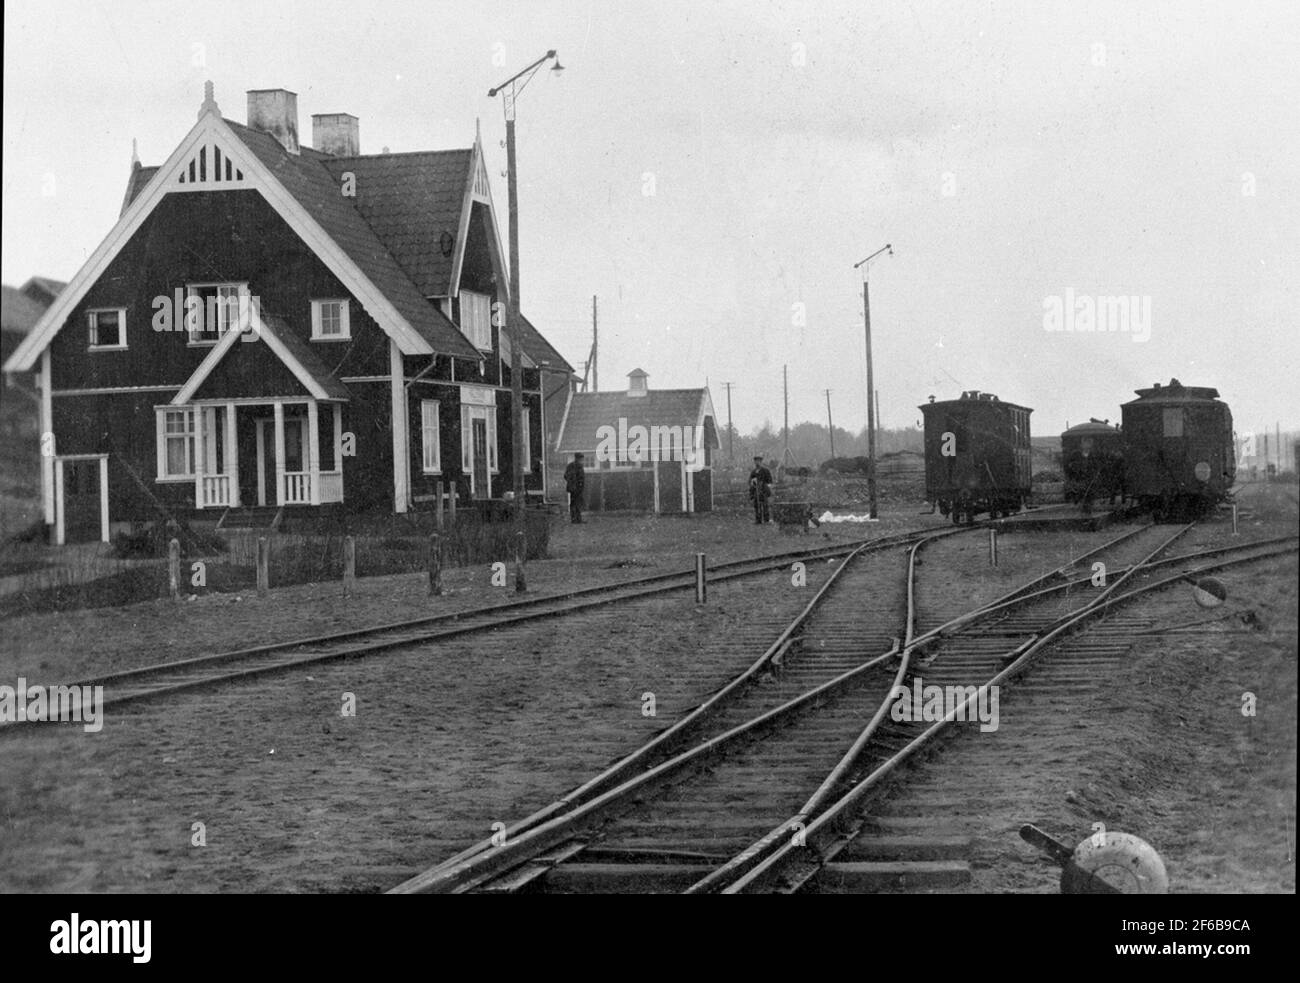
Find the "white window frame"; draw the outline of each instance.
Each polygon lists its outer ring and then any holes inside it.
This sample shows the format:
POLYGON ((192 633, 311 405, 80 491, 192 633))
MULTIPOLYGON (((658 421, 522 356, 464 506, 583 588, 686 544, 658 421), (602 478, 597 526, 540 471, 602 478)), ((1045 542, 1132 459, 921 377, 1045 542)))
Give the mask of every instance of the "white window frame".
POLYGON ((195 409, 191 408, 178 408, 167 406, 155 408, 156 418, 156 483, 194 481, 196 476, 194 467, 196 459, 195 409), (169 473, 168 468, 168 459, 167 448, 168 440, 184 440, 186 444, 186 457, 189 469, 187 473, 169 473), (167 432, 168 415, 177 415, 183 417, 186 428, 183 432, 167 432))
POLYGON ((89 335, 89 350, 94 351, 127 350, 126 319, 126 307, 104 307, 91 309, 87 311, 89 335), (118 317, 119 343, 110 345, 100 344, 97 339, 98 329, 97 315, 104 313, 116 313, 118 317))
POLYGON ((496 410, 496 405, 481 405, 462 403, 461 408, 461 418, 462 468, 468 473, 471 467, 472 438, 473 430, 472 423, 474 419, 484 419, 486 427, 489 475, 496 475, 500 473, 498 456, 496 410))
POLYGON ((492 351, 492 305, 493 299, 490 295, 462 289, 459 296, 460 302, 460 328, 473 345, 481 351, 492 351))
MULTIPOLYGON (((249 295, 247 282, 233 281, 187 282, 185 293, 185 308, 182 312, 182 329, 186 331, 188 347, 210 347, 216 344, 226 332, 238 323, 239 311, 247 308, 249 295), (204 332, 197 334, 188 330, 188 299, 194 295, 196 290, 217 287, 219 297, 222 290, 234 290, 236 304, 234 315, 214 333, 204 332)), ((207 306, 205 301, 202 314, 206 318, 207 306)))
POLYGON ((423 474, 441 474, 440 439, 440 402, 436 400, 421 400, 422 448, 423 474))
POLYGON ((345 298, 324 298, 311 300, 312 324, 312 341, 328 342, 350 341, 350 307, 349 300, 345 298), (328 304, 339 304, 339 332, 334 334, 324 334, 322 317, 323 307, 328 304))

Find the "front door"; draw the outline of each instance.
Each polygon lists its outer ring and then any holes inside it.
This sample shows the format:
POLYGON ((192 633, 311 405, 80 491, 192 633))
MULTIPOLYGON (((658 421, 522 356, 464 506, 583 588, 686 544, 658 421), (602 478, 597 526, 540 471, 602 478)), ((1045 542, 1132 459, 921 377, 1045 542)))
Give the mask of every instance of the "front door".
POLYGON ((247 408, 241 407, 236 410, 236 446, 239 480, 239 499, 242 506, 247 507, 259 502, 260 460, 259 449, 262 445, 259 432, 261 425, 260 419, 252 416, 247 408))
POLYGON ((94 542, 101 540, 101 506, 100 459, 76 459, 62 461, 63 475, 64 539, 66 543, 94 542))
POLYGON ((487 440, 487 424, 485 419, 471 419, 473 460, 472 464, 473 488, 473 497, 477 499, 486 499, 490 497, 490 485, 488 463, 487 440))

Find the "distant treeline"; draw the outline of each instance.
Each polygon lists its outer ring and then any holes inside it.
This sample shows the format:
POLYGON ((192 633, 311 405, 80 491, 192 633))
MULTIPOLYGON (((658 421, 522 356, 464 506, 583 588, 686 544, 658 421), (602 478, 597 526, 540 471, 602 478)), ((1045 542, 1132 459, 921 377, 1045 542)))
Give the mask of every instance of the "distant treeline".
MULTIPOLYGON (((804 422, 791 427, 789 437, 790 465, 817 468, 832 457, 829 429, 823 424, 804 422)), ((734 455, 737 466, 748 465, 756 454, 767 460, 782 463, 785 445, 781 429, 768 423, 746 435, 734 432, 734 455)), ((902 451, 923 452, 923 433, 914 427, 877 430, 877 457, 902 451)), ((837 426, 834 433, 834 458, 839 459, 866 458, 868 447, 866 428, 854 434, 837 426)), ((725 425, 720 428, 719 464, 726 465, 730 457, 729 433, 725 425)), ((851 470, 851 465, 837 462, 837 469, 851 470)))

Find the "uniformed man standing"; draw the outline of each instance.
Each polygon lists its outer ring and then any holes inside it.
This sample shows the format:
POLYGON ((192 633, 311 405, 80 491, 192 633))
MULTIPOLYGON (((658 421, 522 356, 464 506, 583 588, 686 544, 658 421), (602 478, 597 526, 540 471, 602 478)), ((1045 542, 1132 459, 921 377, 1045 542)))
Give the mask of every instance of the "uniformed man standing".
POLYGON ((581 514, 583 503, 583 496, 585 485, 585 475, 583 463, 584 457, 583 453, 576 453, 573 460, 566 467, 564 474, 566 490, 569 495, 569 503, 571 523, 579 524, 583 522, 581 514))
POLYGON ((771 496, 771 487, 774 480, 769 469, 765 466, 761 455, 755 455, 754 460, 754 467, 749 476, 749 495, 755 509, 755 524, 762 524, 771 521, 769 500, 771 496))

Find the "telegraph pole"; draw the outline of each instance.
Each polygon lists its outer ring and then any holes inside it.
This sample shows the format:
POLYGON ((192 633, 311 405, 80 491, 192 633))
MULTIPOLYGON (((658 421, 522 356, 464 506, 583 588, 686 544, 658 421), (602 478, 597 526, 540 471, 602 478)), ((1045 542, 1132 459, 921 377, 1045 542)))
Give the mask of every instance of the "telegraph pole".
POLYGON ((593 339, 590 362, 593 392, 598 392, 598 333, 597 310, 597 296, 593 294, 592 303, 592 313, 593 339))
POLYGON ((733 383, 729 382, 722 383, 726 388, 727 396, 729 452, 730 462, 734 464, 734 427, 732 423, 732 417, 731 394, 733 383))
POLYGON ((827 407, 828 421, 828 427, 830 443, 830 454, 832 461, 835 457, 833 424, 830 397, 832 391, 828 389, 825 391, 827 407))
POLYGON ((868 410, 868 478, 869 518, 877 518, 877 513, 875 403, 873 396, 875 391, 873 369, 867 267, 871 260, 887 251, 892 255, 892 244, 887 244, 854 266, 863 268, 863 293, 866 352, 868 410))
POLYGON ((789 461, 789 452, 788 445, 789 435, 788 412, 788 365, 783 365, 784 420, 783 431, 783 445, 784 449, 783 454, 782 467, 788 466, 789 461))

